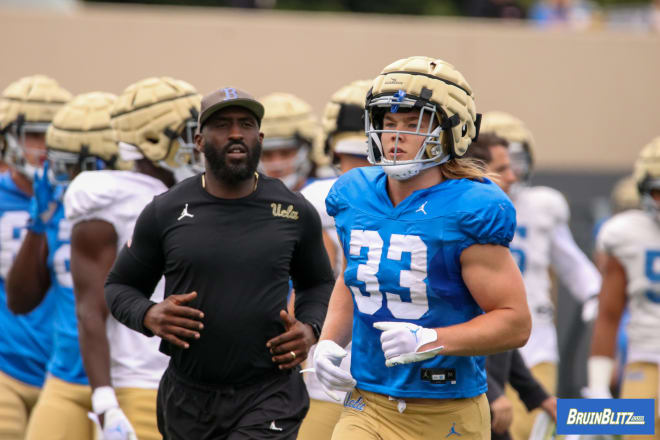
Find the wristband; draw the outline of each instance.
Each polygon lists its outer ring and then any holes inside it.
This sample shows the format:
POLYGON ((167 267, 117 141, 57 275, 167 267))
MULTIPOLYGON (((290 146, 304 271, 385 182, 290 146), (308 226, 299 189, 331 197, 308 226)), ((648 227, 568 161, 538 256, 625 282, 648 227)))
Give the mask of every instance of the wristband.
POLYGON ((588 383, 588 388, 594 390, 609 390, 611 378, 614 368, 614 361, 612 358, 605 356, 590 356, 587 363, 588 383))
POLYGON ((119 405, 113 388, 109 386, 95 388, 92 394, 92 408, 94 413, 98 414, 102 414, 111 408, 115 408, 119 407, 119 405))

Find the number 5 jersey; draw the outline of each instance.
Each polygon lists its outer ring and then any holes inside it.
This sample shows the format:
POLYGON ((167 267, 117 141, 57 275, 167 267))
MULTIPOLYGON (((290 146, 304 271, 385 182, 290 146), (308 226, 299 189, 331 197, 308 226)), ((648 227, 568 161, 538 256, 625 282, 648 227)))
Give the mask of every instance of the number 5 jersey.
POLYGON ((387 368, 380 342, 380 331, 373 328, 373 323, 380 321, 405 321, 429 328, 445 327, 466 322, 483 313, 462 279, 460 259, 462 251, 474 244, 490 244, 508 246, 515 231, 515 211, 508 197, 492 182, 486 179, 482 182, 467 179, 447 180, 432 187, 416 191, 394 208, 388 196, 386 175, 380 166, 353 169, 339 178, 326 199, 327 212, 335 218, 338 235, 347 261, 344 279, 352 294, 354 303, 352 359, 351 373, 356 380, 358 388, 395 397, 426 398, 465 398, 480 395, 487 390, 483 356, 438 356, 426 361, 387 368))

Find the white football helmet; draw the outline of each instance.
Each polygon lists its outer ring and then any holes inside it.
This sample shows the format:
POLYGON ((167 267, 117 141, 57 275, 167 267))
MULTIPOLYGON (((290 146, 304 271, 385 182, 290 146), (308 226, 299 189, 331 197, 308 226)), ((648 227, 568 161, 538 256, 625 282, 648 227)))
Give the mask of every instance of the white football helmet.
POLYGON ((334 159, 336 154, 349 154, 363 157, 367 157, 367 140, 364 130, 364 103, 372 82, 371 80, 357 80, 341 88, 332 95, 330 101, 326 104, 322 120, 325 154, 334 159))
POLYGON ((260 168, 265 174, 277 177, 284 182, 286 186, 292 189, 296 187, 300 181, 307 178, 315 165, 320 166, 326 161, 319 147, 319 125, 310 105, 294 95, 286 93, 272 93, 259 99, 265 110, 264 116, 261 122, 261 130, 264 134, 263 147, 264 152, 280 150, 296 150, 295 156, 290 159, 267 161, 263 161, 263 152, 260 168))
MULTIPOLYGON (((443 60, 420 56, 415 56, 399 60, 387 66, 373 82, 372 87, 366 97, 365 112, 365 130, 368 137, 368 159, 372 164, 381 165, 388 175, 399 180, 411 178, 423 170, 446 162, 451 159, 463 156, 471 142, 478 136, 480 117, 476 112, 473 92, 462 74, 451 65, 443 60), (386 159, 380 136, 385 133, 391 133, 421 136, 425 139, 413 160, 386 159), (383 119, 387 112, 411 111, 420 110, 416 131, 384 130, 383 119), (428 129, 425 133, 420 130, 425 117, 429 118, 428 129)), ((399 141, 398 136, 394 148, 395 154, 399 141)))
POLYGON ((509 144, 509 152, 512 168, 518 179, 521 184, 530 184, 533 167, 533 158, 534 140, 530 131, 521 120, 508 113, 500 111, 492 111, 484 114, 482 119, 480 133, 493 133, 499 137, 505 139, 509 144))
POLYGON ((137 82, 127 87, 117 99, 111 111, 111 122, 122 159, 129 160, 147 159, 158 166, 170 170, 174 175, 176 180, 180 181, 204 170, 203 156, 195 148, 194 137, 197 127, 197 121, 200 108, 201 98, 193 86, 184 81, 166 77, 152 77, 137 82))
POLYGON ((6 146, 3 156, 4 160, 28 178, 32 179, 36 170, 41 167, 46 158, 46 150, 30 146, 29 136, 45 136, 47 130, 57 111, 71 99, 71 94, 60 86, 54 79, 43 75, 34 75, 22 78, 8 86, 2 93, 0 100, 0 128, 6 141, 6 146))
POLYGON ((102 169, 112 169, 120 167, 117 144, 114 138, 112 128, 110 124, 110 110, 116 99, 115 95, 102 92, 93 92, 82 94, 77 96, 57 112, 46 134, 46 144, 48 151, 48 159, 50 163, 49 176, 53 184, 68 184, 80 171, 90 171, 102 169))
POLYGON ((657 137, 644 147, 640 153, 635 164, 634 175, 641 198, 641 204, 644 210, 650 213, 659 224, 660 222, 660 203, 654 199, 652 192, 660 191, 660 137, 657 137))

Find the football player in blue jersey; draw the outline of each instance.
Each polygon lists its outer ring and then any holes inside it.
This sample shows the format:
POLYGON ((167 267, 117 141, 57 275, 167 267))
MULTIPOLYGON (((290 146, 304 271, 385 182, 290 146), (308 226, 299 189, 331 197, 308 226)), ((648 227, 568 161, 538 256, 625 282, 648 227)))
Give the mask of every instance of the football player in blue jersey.
POLYGON ((473 439, 490 438, 490 427, 484 355, 522 346, 529 336, 531 323, 521 275, 508 249, 515 227, 515 210, 506 196, 475 161, 461 158, 478 133, 479 117, 476 113, 471 89, 461 73, 445 61, 426 57, 413 57, 390 63, 374 81, 365 103, 365 118, 370 162, 378 166, 353 169, 339 178, 326 199, 328 213, 333 215, 347 263, 335 286, 320 341, 314 356, 314 367, 318 378, 330 395, 335 390, 348 391, 342 415, 333 433, 333 439, 421 439, 456 436, 473 439), (350 374, 336 366, 346 354, 342 347, 352 338, 352 364, 350 374))
POLYGON ((43 303, 29 314, 16 316, 9 310, 13 305, 5 295, 5 281, 26 232, 26 223, 31 216, 29 212, 33 173, 42 166, 46 152, 44 139, 47 128, 57 110, 70 99, 71 95, 53 79, 40 75, 23 78, 11 84, 4 90, 0 99, 0 128, 6 145, 3 158, 11 168, 0 175, 0 335, 0 428, 0 439, 23 439, 30 414, 39 396, 52 346, 52 320, 55 295, 48 295, 43 303))
POLYGON ((35 177, 29 230, 7 278, 7 294, 15 313, 28 313, 40 305, 47 293, 56 297, 54 316, 54 346, 47 368, 48 376, 28 424, 26 440, 64 439, 81 440, 93 438, 93 426, 86 414, 91 411, 91 389, 84 368, 79 345, 76 312, 70 263, 71 249, 70 245, 71 227, 64 215, 62 196, 67 185, 79 172, 113 168, 117 165, 118 150, 110 124, 110 109, 116 99, 111 93, 93 92, 79 95, 58 111, 46 134, 48 157, 43 173, 35 177))

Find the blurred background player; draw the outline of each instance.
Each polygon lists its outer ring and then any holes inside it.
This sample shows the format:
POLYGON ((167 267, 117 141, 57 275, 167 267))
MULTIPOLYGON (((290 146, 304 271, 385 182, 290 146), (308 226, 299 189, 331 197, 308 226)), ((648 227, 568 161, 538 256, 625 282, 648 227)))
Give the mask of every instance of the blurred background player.
MULTIPOLYGON (((597 238, 597 249, 605 255, 603 263, 603 281, 600 293, 599 313, 593 330, 591 355, 588 361, 588 395, 593 398, 610 398, 610 385, 614 364, 616 337, 622 314, 627 305, 630 317, 627 327, 628 349, 627 358, 620 397, 655 399, 656 427, 660 421, 658 411, 659 385, 658 372, 660 365, 660 312, 660 137, 653 139, 641 152, 635 166, 634 174, 641 198, 642 209, 632 209, 616 214, 603 225, 597 238)), ((660 439, 660 431, 656 430, 655 436, 627 436, 627 438, 660 439)))
POLYGON ((51 354, 52 344, 52 324, 55 295, 47 295, 43 303, 29 314, 18 316, 11 314, 5 292, 5 281, 26 232, 26 224, 29 219, 28 230, 36 226, 38 212, 30 209, 30 198, 33 192, 32 183, 36 170, 40 169, 46 157, 45 133, 56 112, 71 98, 71 94, 54 80, 40 74, 23 78, 11 84, 4 90, 0 99, 0 129, 6 142, 4 159, 11 168, 0 175, 0 336, 0 419, 0 439, 23 439, 29 416, 36 402, 45 377, 46 366, 51 354))
POLYGON ((77 96, 58 111, 46 134, 48 157, 43 173, 34 181, 34 194, 31 202, 34 215, 31 225, 9 274, 7 282, 7 293, 13 312, 22 314, 29 313, 42 302, 49 289, 55 298, 54 321, 54 346, 47 368, 48 375, 44 387, 30 419, 26 439, 42 440, 53 439, 91 439, 94 427, 86 414, 91 411, 91 391, 80 352, 73 285, 70 269, 70 226, 64 215, 62 196, 68 184, 79 172, 114 168, 118 161, 118 150, 110 124, 110 109, 117 97, 109 93, 93 92, 77 96))
MULTIPOLYGON (((340 175, 354 168, 370 165, 367 158, 367 140, 364 128, 364 102, 368 91, 371 86, 371 80, 357 80, 343 87, 334 93, 325 107, 322 122, 324 155, 331 159, 333 163, 338 169, 340 175)), ((322 221, 325 246, 336 274, 341 269, 343 258, 335 227, 334 218, 326 213, 325 199, 336 178, 314 180, 300 191, 314 206, 318 211, 322 221)))
MULTIPOLYGON (((164 77, 145 79, 129 86, 117 99, 111 111, 111 123, 122 159, 134 161, 134 171, 109 171, 83 172, 74 179, 65 195, 65 212, 72 225, 71 246, 71 265, 79 320, 80 346, 85 367, 92 389, 92 409, 99 417, 106 437, 121 432, 121 439, 160 439, 156 422, 156 395, 159 381, 168 362, 168 357, 158 351, 159 339, 146 337, 122 325, 108 314, 103 288, 106 277, 119 251, 130 239, 136 219, 145 205, 182 177, 195 174, 192 165, 194 156, 191 142, 196 126, 200 97, 194 88, 184 81, 164 77)), ((161 280, 154 294, 154 298, 163 299, 163 284, 161 280)))
POLYGON ((262 153, 260 163, 260 169, 268 176, 280 179, 290 190, 297 191, 307 184, 309 179, 316 176, 317 169, 327 164, 327 160, 323 154, 319 144, 320 129, 318 121, 309 104, 294 95, 286 93, 273 93, 258 99, 264 104, 265 112, 261 127, 264 137, 262 153))
POLYGON ((374 81, 365 101, 369 160, 376 166, 353 169, 339 178, 326 199, 328 213, 334 216, 347 263, 335 286, 320 341, 314 355, 314 370, 325 389, 352 392, 345 398, 344 409, 332 437, 336 439, 424 439, 434 437, 488 438, 490 426, 483 355, 521 346, 526 342, 531 324, 521 275, 507 247, 515 228, 515 212, 508 198, 494 183, 486 179, 485 169, 472 159, 461 159, 478 133, 480 115, 476 114, 472 90, 461 73, 442 60, 425 57, 412 57, 389 64, 374 81), (337 367, 352 337, 351 375, 337 367))
MULTIPOLYGON (((556 398, 549 395, 540 383, 534 378, 526 365, 518 349, 490 355, 486 358, 486 368, 488 376, 488 390, 487 395, 491 409, 492 421, 492 439, 511 439, 509 429, 514 419, 513 406, 509 399, 505 394, 505 385, 510 385, 524 405, 527 411, 539 408, 549 414, 553 421, 556 421, 556 398)), ((517 181, 516 175, 513 171, 509 155, 508 142, 492 133, 480 133, 479 139, 471 144, 466 156, 481 160, 485 165, 488 172, 492 173, 503 192, 509 193, 512 187, 517 181)))
MULTIPOLYGON (((357 167, 370 165, 367 159, 367 140, 364 129, 364 103, 372 81, 358 80, 343 87, 334 93, 325 108, 322 120, 324 149, 326 155, 332 158, 334 164, 338 166, 340 174, 357 167)), ((304 420, 298 435, 299 440, 318 440, 329 439, 342 411, 341 402, 329 397, 322 387, 315 374, 307 373, 304 378, 310 397, 310 408, 304 420)), ((318 212, 322 223, 324 244, 331 261, 335 275, 343 266, 343 255, 335 227, 334 218, 328 215, 325 206, 325 199, 336 178, 315 180, 302 189, 301 194, 310 201, 318 212)), ((345 348, 349 354, 341 361, 341 368, 348 372, 350 368, 350 344, 345 348)), ((345 393, 337 393, 338 398, 343 400, 345 393)), ((311 363, 314 348, 311 348, 309 358, 311 363)))
MULTIPOLYGON (((516 209, 516 232, 510 249, 516 259, 524 280, 532 319, 532 332, 528 342, 520 351, 527 365, 534 376, 550 394, 555 394, 557 387, 557 365, 559 361, 556 327, 554 321, 555 309, 551 296, 551 283, 549 271, 551 267, 574 297, 583 302, 595 297, 600 286, 601 278, 595 266, 575 243, 568 225, 570 214, 568 205, 561 193, 549 187, 531 186, 530 180, 533 167, 533 136, 520 120, 505 112, 488 112, 483 117, 481 133, 493 133, 508 141, 512 173, 507 174, 506 190, 516 209)), ((529 437, 534 421, 540 410, 529 413, 510 387, 507 394, 515 407, 511 435, 516 440, 525 440, 529 437)))

